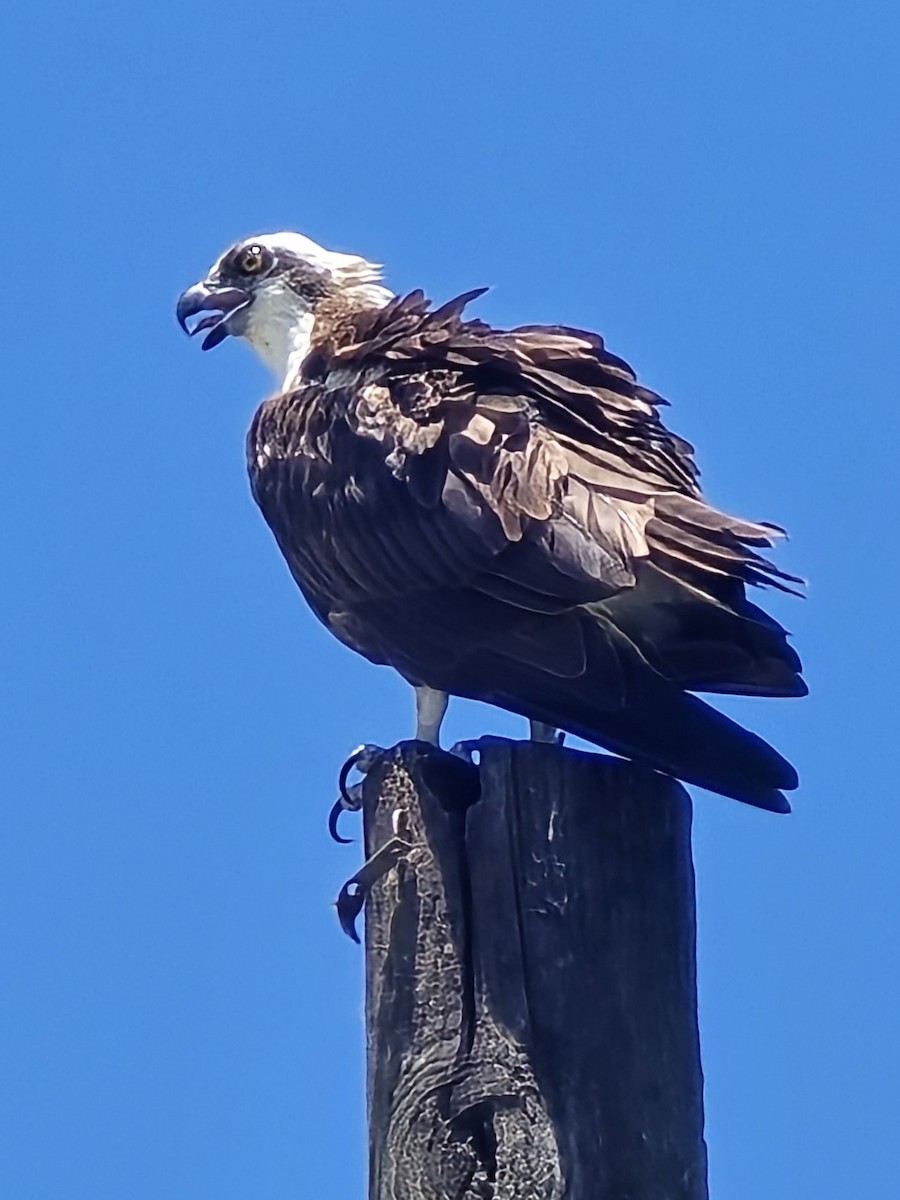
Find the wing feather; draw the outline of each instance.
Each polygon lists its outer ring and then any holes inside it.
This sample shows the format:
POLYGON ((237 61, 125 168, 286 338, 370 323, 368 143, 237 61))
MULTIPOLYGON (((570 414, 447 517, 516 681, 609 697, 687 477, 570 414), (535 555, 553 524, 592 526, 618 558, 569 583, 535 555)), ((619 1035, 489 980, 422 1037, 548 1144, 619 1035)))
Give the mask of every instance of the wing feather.
POLYGON ((304 385, 263 405, 251 431, 249 460, 254 492, 309 603, 341 639, 375 661, 391 663, 410 680, 503 704, 724 792, 770 808, 785 804, 777 789, 794 784, 792 769, 768 747, 684 693, 684 689, 775 695, 803 694, 800 665, 780 625, 745 600, 745 584, 790 589, 799 582, 759 553, 782 535, 777 527, 724 514, 702 497, 691 445, 667 429, 658 415, 664 399, 639 384, 629 364, 609 353, 598 335, 560 326, 496 330, 463 314, 479 289, 431 311, 421 291, 360 315, 343 345, 320 344, 304 362, 304 385), (676 722, 669 737, 658 730, 668 710, 676 722), (717 751, 703 749, 706 737, 719 738, 717 751))

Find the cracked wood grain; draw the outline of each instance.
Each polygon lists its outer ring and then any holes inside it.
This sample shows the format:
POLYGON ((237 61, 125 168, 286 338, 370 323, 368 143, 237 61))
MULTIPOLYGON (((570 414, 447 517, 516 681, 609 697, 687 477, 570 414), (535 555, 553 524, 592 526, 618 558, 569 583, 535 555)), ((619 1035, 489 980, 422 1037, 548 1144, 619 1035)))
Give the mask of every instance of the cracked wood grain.
POLYGON ((364 781, 365 846, 370 855, 400 828, 413 849, 373 887, 366 915, 370 1200, 708 1200, 696 1007, 694 883, 690 846, 691 801, 678 783, 627 763, 548 745, 498 742, 483 747, 479 769, 417 743, 402 743, 378 762, 364 781))

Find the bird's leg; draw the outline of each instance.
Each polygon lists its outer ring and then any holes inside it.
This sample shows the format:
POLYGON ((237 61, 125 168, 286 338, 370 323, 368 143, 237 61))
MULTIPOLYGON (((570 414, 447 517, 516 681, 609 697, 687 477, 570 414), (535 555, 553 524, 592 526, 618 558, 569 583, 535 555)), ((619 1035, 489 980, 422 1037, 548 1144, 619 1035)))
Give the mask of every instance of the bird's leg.
POLYGON ((442 722, 448 706, 449 695, 445 692, 423 685, 415 687, 416 711, 416 740, 430 743, 436 746, 440 746, 440 731, 442 722))
POLYGON ((530 720, 530 740, 536 742, 547 743, 555 745, 563 745, 565 737, 565 733, 553 726, 536 720, 530 720))

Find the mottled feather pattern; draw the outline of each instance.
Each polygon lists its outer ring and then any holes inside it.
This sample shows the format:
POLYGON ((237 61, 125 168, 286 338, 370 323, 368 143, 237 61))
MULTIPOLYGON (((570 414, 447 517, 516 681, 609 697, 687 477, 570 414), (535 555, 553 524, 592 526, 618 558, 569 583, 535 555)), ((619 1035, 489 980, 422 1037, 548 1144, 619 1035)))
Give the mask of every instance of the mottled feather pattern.
POLYGON ((767 584, 787 589, 796 582, 760 554, 781 531, 720 513, 701 497, 692 447, 662 424, 662 398, 639 384, 627 363, 608 352, 600 336, 564 327, 523 326, 506 332, 464 317, 465 306, 482 292, 467 293, 434 310, 419 291, 321 324, 297 385, 263 404, 250 431, 248 458, 253 490, 297 581, 320 618, 344 641, 374 661, 390 663, 412 682, 492 701, 762 807, 785 807, 778 789, 795 785, 794 772, 775 751, 698 700, 687 689, 768 695, 802 695, 799 663, 779 625, 745 600, 744 584, 767 584), (715 738, 698 756, 696 742, 715 738))

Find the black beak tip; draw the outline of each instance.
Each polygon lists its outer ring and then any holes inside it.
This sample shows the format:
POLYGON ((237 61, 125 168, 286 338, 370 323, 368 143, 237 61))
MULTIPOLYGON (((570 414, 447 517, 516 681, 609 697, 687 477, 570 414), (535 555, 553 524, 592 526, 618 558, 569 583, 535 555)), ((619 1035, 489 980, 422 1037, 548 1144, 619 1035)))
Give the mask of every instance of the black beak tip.
POLYGON ((179 299, 176 309, 176 318, 180 326, 185 333, 191 335, 187 325, 187 319, 191 314, 185 302, 185 296, 183 295, 179 299))
POLYGON ((201 285, 194 285, 181 294, 177 303, 175 316, 180 326, 188 336, 192 336, 197 330, 191 328, 188 324, 189 319, 203 311, 211 297, 209 291, 201 285))

